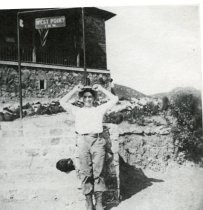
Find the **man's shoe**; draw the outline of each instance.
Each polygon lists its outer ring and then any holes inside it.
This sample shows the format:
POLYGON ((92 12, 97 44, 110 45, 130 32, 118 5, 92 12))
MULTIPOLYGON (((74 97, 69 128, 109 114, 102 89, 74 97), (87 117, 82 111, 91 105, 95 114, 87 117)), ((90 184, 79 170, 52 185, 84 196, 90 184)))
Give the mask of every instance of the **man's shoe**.
POLYGON ((97 191, 99 192, 95 192, 94 194, 96 205, 95 203, 96 210, 104 210, 102 203, 102 198, 103 192, 97 191))
POLYGON ((93 205, 92 194, 87 194, 86 197, 86 210, 93 210, 93 205))

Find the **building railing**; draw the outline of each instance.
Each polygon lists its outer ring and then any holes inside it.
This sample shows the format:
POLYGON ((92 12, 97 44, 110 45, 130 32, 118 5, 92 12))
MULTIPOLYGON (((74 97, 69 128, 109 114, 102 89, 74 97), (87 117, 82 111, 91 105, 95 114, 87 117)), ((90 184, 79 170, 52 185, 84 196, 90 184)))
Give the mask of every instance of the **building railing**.
POLYGON ((11 61, 16 61, 17 59, 17 49, 14 45, 10 45, 0 44, 0 60, 11 61))
MULTIPOLYGON (((72 58, 65 53, 64 50, 53 50, 49 52, 44 50, 37 49, 35 53, 35 55, 33 55, 33 50, 29 48, 22 48, 21 51, 21 61, 24 62, 28 62, 44 64, 62 65, 65 66, 77 66, 77 64, 76 59, 72 58)), ((0 60, 7 61, 17 61, 18 56, 17 52, 17 47, 16 45, 8 44, 0 44, 0 60)))
MULTIPOLYGON (((83 67, 83 60, 78 61, 78 60, 75 55, 68 55, 67 49, 56 49, 46 50, 42 48, 40 49, 36 49, 35 51, 31 48, 21 47, 21 62, 35 63, 39 64, 58 65, 72 67, 83 67)), ((16 45, 12 43, 8 44, 1 44, 0 42, 0 60, 3 61, 18 61, 18 52, 17 47, 16 45)), ((87 68, 98 69, 106 69, 106 66, 103 65, 98 63, 96 63, 89 65, 87 63, 87 68)))

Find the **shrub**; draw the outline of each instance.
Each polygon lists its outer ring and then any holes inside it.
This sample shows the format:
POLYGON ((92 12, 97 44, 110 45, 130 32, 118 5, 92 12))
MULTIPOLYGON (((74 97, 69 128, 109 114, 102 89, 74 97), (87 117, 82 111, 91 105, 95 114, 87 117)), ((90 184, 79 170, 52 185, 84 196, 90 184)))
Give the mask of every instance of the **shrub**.
POLYGON ((131 99, 125 96, 122 96, 118 99, 121 101, 129 101, 131 99))
POLYGON ((107 123, 120 124, 123 120, 123 114, 120 112, 114 113, 116 112, 111 112, 113 113, 107 114, 105 115, 103 121, 103 122, 107 123))
POLYGON ((198 97, 191 94, 184 93, 180 95, 179 95, 174 98, 173 97, 173 102, 171 106, 171 112, 173 116, 177 119, 177 124, 172 130, 173 137, 174 141, 174 143, 178 148, 178 152, 184 152, 185 154, 186 159, 193 160, 197 162, 200 160, 203 155, 203 149, 202 126, 202 116, 201 99, 198 97))
POLYGON ((170 103, 168 97, 166 96, 162 98, 162 109, 161 107, 162 111, 167 111, 169 107, 170 103))
POLYGON ((136 106, 132 109, 128 109, 128 107, 125 109, 116 113, 114 113, 106 114, 104 118, 104 122, 108 123, 112 123, 119 124, 124 121, 127 121, 131 123, 136 123, 143 126, 145 125, 145 121, 144 117, 146 116, 150 116, 158 114, 160 110, 158 105, 157 105, 152 102, 148 102, 147 104, 142 107, 138 107, 136 106))
POLYGON ((132 111, 133 118, 136 119, 142 117, 144 114, 144 112, 142 108, 134 107, 134 109, 132 111))
POLYGON ((153 102, 148 102, 147 104, 143 106, 144 115, 146 116, 150 116, 158 114, 159 110, 159 106, 154 104, 153 102))

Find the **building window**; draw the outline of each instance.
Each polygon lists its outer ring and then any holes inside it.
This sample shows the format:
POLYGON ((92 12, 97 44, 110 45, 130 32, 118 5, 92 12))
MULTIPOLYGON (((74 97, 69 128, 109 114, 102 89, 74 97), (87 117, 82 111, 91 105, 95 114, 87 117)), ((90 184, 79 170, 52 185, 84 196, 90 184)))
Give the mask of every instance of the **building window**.
POLYGON ((45 89, 45 80, 43 79, 41 80, 40 81, 40 90, 45 89))

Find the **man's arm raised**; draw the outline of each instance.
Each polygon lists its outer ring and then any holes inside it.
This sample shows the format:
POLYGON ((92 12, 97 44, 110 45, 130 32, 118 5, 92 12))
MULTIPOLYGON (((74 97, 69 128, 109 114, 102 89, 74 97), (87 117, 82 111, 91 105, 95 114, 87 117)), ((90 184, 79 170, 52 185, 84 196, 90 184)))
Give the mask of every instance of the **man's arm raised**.
POLYGON ((62 98, 59 100, 61 106, 66 110, 70 109, 71 106, 73 106, 70 102, 70 100, 75 93, 81 91, 81 90, 83 87, 83 86, 79 84, 80 85, 77 85, 62 98))
POLYGON ((117 103, 119 99, 118 100, 118 96, 113 95, 112 93, 101 86, 102 85, 95 84, 93 87, 94 90, 103 92, 110 100, 106 103, 99 106, 104 110, 104 112, 111 108, 112 107, 117 103))

